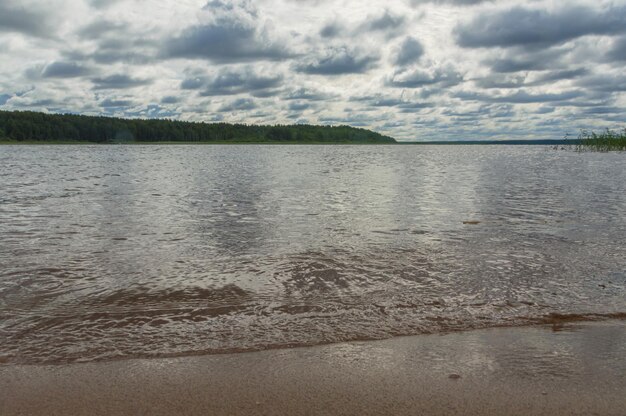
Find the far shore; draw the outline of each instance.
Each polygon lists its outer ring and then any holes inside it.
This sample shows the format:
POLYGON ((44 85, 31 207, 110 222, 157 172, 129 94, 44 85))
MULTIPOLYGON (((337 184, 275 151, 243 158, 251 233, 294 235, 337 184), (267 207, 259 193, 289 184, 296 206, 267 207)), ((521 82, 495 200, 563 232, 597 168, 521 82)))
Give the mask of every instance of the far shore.
POLYGON ((4 141, 0 139, 0 145, 28 145, 32 146, 43 145, 80 145, 103 146, 115 146, 160 145, 318 145, 367 146, 372 145, 376 146, 387 145, 395 145, 399 143, 364 143, 342 142, 292 142, 236 141, 212 141, 196 142, 174 141, 134 142, 105 143, 78 141, 4 141))
POLYGON ((512 328, 498 328, 447 334, 404 337, 381 341, 353 342, 312 347, 233 354, 192 357, 129 360, 57 365, 0 365, 0 415, 118 415, 139 414, 162 415, 318 415, 468 415, 623 415, 626 408, 626 320, 614 320, 512 328))
POLYGON ((90 145, 94 146, 111 145, 129 145, 133 146, 138 145, 323 145, 360 146, 386 146, 409 145, 431 145, 442 146, 465 145, 469 146, 480 145, 515 145, 568 146, 574 146, 581 143, 577 140, 512 140, 508 141, 504 140, 466 141, 410 141, 391 143, 369 143, 310 141, 303 142, 295 141, 232 141, 200 141, 196 142, 180 141, 160 141, 104 143, 81 141, 45 140, 37 141, 33 140, 23 141, 6 140, 0 139, 0 145, 90 145))

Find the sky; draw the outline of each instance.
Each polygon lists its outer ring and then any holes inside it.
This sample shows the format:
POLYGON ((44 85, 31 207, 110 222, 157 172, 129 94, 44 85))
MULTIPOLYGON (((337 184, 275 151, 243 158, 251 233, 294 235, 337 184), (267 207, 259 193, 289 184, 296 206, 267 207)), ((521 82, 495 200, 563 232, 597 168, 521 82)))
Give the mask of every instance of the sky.
POLYGON ((389 0, 385 1, 309 0, 0 0, 0 110, 22 110, 142 118, 165 118, 195 121, 258 124, 343 124, 371 129, 401 140, 555 139, 578 134, 580 129, 624 128, 626 113, 626 0, 389 0))

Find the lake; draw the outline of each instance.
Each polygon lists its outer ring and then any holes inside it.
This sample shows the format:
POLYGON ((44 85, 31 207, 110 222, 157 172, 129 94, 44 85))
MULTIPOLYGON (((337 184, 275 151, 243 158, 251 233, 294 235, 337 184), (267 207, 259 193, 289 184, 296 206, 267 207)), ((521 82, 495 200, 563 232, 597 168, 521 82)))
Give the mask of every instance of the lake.
POLYGON ((502 326, 626 316, 626 167, 624 154, 557 151, 545 146, 294 146, 251 145, 0 146, 0 363, 54 363, 134 357, 157 357, 255 350, 502 326))

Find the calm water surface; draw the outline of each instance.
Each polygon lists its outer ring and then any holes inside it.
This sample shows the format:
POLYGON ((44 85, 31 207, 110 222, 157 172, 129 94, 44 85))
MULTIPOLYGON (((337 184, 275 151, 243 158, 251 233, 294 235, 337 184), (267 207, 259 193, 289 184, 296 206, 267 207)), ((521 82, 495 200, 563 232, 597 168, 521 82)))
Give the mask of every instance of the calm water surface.
POLYGON ((539 322, 558 314, 564 319, 626 316, 626 163, 624 154, 577 153, 530 146, 247 146, 0 146, 0 363, 29 363, 81 361, 127 357, 146 357, 248 350, 539 322))

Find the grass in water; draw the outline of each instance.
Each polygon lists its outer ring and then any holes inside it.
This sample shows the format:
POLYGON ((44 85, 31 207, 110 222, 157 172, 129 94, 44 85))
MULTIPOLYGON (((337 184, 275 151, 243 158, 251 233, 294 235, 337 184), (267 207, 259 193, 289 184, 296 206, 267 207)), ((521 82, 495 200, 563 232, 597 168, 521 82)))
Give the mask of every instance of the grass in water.
POLYGON ((578 137, 579 142, 576 146, 576 151, 598 151, 602 152, 613 151, 626 151, 626 128, 620 131, 616 131, 608 129, 600 133, 596 133, 591 131, 583 130, 578 137))

